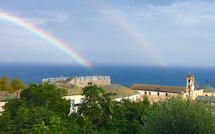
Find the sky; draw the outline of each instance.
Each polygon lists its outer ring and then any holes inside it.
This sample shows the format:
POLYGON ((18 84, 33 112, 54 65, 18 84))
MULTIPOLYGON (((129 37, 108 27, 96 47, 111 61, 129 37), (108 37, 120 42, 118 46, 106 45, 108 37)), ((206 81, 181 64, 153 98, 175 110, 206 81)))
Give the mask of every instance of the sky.
POLYGON ((7 63, 31 63, 54 64, 70 64, 88 66, 93 66, 97 64, 113 64, 136 65, 171 66, 202 67, 215 67, 215 56, 214 52, 215 48, 215 1, 209 0, 116 0, 64 0, 60 1, 46 0, 39 0, 35 1, 31 0, 0 0, 0 62, 7 63), (5 15, 15 18, 24 22, 25 26, 20 26, 17 22, 13 22, 1 17, 5 15), (30 30, 25 27, 31 26, 34 28, 30 30), (35 33, 34 29, 38 29, 40 33, 35 33), (41 33, 45 33, 45 37, 41 37, 41 33), (53 44, 53 39, 58 41, 53 44), (49 40, 45 39, 50 36, 49 40), (59 47, 63 45, 63 49, 59 47))

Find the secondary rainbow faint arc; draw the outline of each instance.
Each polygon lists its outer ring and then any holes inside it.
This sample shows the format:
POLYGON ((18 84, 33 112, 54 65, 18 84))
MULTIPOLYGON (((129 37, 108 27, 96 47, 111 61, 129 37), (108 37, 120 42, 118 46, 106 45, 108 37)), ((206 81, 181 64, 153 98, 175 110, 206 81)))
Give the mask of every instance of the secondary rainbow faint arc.
POLYGON ((81 65, 89 69, 91 69, 91 64, 88 62, 74 51, 65 44, 55 38, 49 34, 42 30, 34 26, 29 23, 26 22, 20 18, 9 15, 8 14, 4 12, 0 12, 0 18, 1 18, 19 26, 34 34, 48 42, 52 45, 54 46, 65 53, 70 57, 81 65))
POLYGON ((143 50, 157 65, 162 66, 166 66, 167 64, 165 60, 161 54, 157 51, 155 47, 146 40, 143 35, 139 30, 135 28, 136 27, 129 22, 132 22, 122 17, 122 15, 118 12, 114 11, 108 3, 103 0, 97 0, 97 2, 101 8, 102 7, 108 9, 108 11, 104 12, 102 12, 106 15, 123 30, 128 34, 130 38, 134 40, 143 50))

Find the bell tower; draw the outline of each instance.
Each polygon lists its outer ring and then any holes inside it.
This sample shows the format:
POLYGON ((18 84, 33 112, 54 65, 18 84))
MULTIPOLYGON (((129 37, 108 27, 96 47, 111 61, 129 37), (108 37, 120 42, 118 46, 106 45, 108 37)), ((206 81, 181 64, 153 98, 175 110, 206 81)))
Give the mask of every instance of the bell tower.
POLYGON ((194 79, 194 75, 193 75, 190 73, 189 73, 186 78, 187 82, 186 88, 186 92, 190 92, 195 90, 194 79))

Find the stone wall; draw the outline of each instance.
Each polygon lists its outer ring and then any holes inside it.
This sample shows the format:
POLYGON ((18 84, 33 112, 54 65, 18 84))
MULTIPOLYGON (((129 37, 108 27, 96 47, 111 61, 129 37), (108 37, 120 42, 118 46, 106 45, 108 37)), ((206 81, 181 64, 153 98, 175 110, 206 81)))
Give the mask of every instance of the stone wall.
POLYGON ((74 77, 62 77, 50 78, 46 78, 42 79, 42 82, 51 82, 56 83, 56 81, 61 81, 59 80, 66 81, 67 81, 67 84, 75 85, 75 86, 83 88, 83 87, 87 86, 89 82, 93 82, 92 83, 97 85, 100 86, 105 86, 110 85, 111 80, 110 77, 111 76, 76 76, 74 77), (71 80, 67 80, 70 78, 72 78, 71 80))
POLYGON ((99 86, 103 86, 110 85, 110 79, 105 79, 99 80, 101 79, 94 79, 96 80, 92 79, 85 79, 87 80, 83 80, 79 81, 81 80, 76 80, 75 85, 79 87, 83 87, 87 86, 89 82, 93 82, 91 83, 95 84, 99 86))
POLYGON ((1 95, 9 95, 9 91, 0 91, 1 95))

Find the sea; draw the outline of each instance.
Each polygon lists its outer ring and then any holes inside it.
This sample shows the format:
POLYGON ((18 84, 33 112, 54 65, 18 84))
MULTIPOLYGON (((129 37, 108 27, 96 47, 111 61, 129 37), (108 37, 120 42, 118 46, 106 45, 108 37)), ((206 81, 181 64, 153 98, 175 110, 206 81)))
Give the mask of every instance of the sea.
POLYGON ((111 80, 111 84, 119 84, 129 88, 133 84, 147 84, 156 85, 179 86, 186 86, 186 77, 189 72, 194 75, 195 80, 199 86, 205 85, 209 85, 215 88, 215 68, 199 67, 166 67, 148 66, 126 65, 95 65, 92 70, 86 68, 81 66, 65 65, 43 64, 21 64, 15 63, 11 64, 7 63, 0 63, 0 78, 6 75, 8 79, 11 80, 14 78, 19 78, 23 83, 24 81, 27 85, 30 83, 34 83, 38 84, 41 83, 42 78, 50 78, 59 77, 64 76, 62 77, 81 76, 92 76, 96 75, 105 76, 110 76, 111 80))

